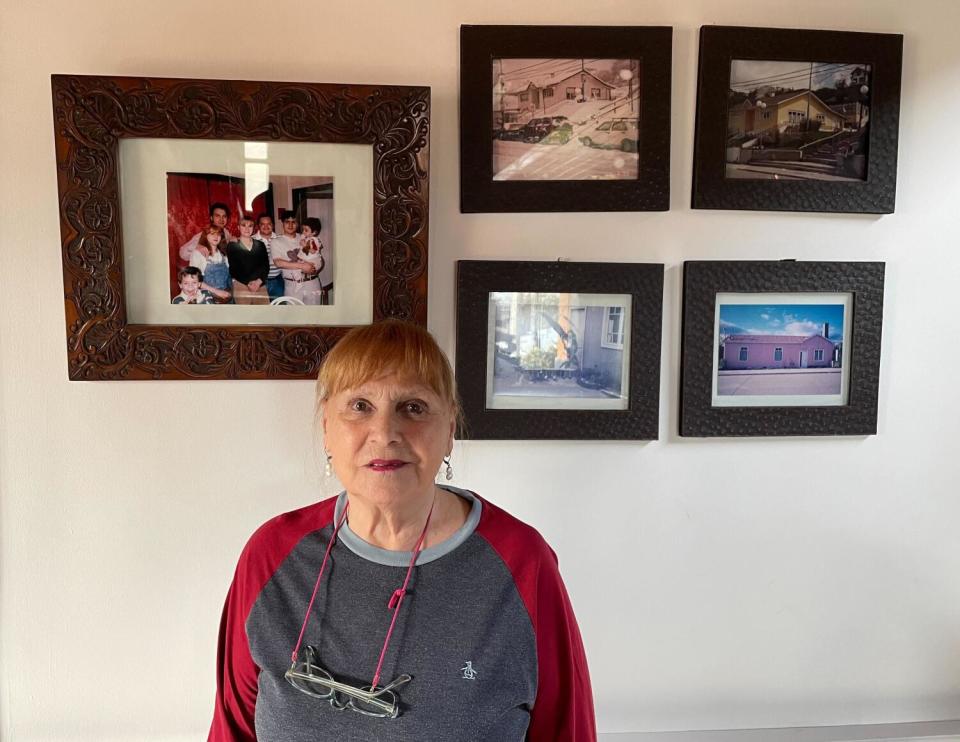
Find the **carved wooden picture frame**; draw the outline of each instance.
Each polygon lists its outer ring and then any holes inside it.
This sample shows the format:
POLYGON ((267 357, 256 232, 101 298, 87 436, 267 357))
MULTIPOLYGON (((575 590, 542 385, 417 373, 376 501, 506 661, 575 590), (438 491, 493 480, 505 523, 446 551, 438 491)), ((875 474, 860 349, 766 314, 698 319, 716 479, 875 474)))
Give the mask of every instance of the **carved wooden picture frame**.
POLYGON ((276 325, 133 324, 129 322, 125 289, 119 151, 121 140, 138 138, 351 144, 368 145, 372 150, 372 190, 368 207, 372 213, 372 319, 398 318, 425 325, 427 312, 428 188, 430 93, 429 87, 328 84, 54 75, 52 81, 69 376, 70 380, 314 378, 323 356, 350 326, 276 325))

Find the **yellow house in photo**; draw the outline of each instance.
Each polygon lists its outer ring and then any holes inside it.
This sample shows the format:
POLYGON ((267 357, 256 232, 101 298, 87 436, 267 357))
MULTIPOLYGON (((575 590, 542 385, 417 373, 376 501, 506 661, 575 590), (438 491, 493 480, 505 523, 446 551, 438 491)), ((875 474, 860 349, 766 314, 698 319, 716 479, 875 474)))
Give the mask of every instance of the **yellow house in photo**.
POLYGON ((812 120, 820 121, 820 131, 833 132, 843 130, 846 116, 834 110, 810 90, 795 90, 772 95, 765 96, 752 100, 748 98, 730 107, 728 121, 728 135, 738 135, 757 134, 776 129, 783 132, 787 127, 802 124, 808 117, 812 120))

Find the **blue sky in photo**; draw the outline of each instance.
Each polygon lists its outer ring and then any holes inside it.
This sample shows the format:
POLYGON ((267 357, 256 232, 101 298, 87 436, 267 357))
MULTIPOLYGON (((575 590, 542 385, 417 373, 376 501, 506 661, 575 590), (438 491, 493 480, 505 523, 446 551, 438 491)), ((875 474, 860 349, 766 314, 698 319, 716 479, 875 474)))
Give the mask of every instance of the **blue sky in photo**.
POLYGON ((721 304, 720 309, 720 335, 745 334, 799 335, 806 336, 822 333, 824 323, 829 323, 829 339, 835 342, 842 341, 844 306, 833 304, 805 304, 801 305, 785 304, 721 304))

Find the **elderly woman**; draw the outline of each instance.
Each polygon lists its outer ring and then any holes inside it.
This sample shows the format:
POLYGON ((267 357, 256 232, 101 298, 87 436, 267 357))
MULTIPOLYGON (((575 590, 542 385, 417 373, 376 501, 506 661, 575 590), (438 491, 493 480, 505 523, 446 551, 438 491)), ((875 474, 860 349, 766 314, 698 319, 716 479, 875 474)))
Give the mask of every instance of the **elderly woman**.
POLYGON ((226 602, 220 633, 216 706, 209 741, 254 740, 284 742, 417 740, 427 742, 472 740, 554 742, 596 740, 590 683, 579 630, 552 551, 536 531, 472 492, 435 483, 440 469, 451 479, 450 456, 459 409, 451 366, 429 333, 417 326, 392 320, 352 330, 327 355, 318 377, 317 398, 328 464, 345 488, 338 496, 274 518, 257 530, 243 551, 226 602))

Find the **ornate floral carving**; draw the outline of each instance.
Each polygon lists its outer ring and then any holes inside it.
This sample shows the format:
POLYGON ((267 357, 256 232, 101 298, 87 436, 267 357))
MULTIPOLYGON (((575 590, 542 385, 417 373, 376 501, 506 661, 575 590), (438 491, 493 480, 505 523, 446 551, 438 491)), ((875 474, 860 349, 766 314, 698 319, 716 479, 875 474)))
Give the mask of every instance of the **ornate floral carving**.
POLYGON ((348 328, 336 327, 216 327, 127 325, 123 290, 117 153, 120 139, 138 137, 361 143, 373 146, 374 270, 374 319, 396 317, 426 323, 429 88, 70 76, 53 76, 53 93, 61 217, 69 370, 72 379, 301 378, 315 376, 321 358, 348 328))

